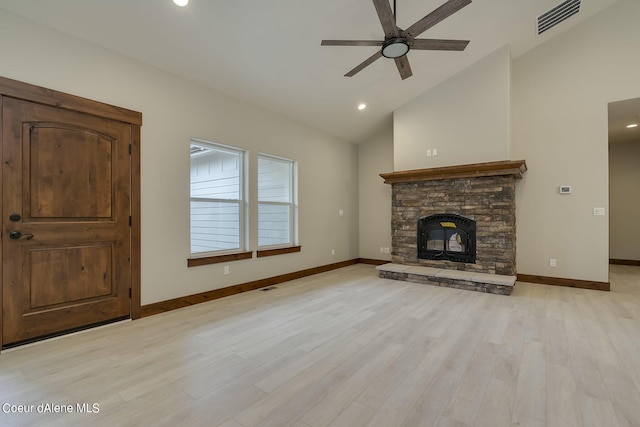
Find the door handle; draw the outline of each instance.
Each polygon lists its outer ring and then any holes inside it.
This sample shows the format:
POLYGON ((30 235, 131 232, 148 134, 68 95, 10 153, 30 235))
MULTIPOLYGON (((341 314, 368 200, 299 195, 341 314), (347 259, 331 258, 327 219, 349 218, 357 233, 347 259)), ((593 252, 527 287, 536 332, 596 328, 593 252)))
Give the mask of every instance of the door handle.
POLYGON ((16 230, 14 231, 9 232, 9 238, 15 240, 19 239, 23 236, 26 240, 30 240, 34 238, 33 234, 24 234, 24 235, 19 231, 16 230))

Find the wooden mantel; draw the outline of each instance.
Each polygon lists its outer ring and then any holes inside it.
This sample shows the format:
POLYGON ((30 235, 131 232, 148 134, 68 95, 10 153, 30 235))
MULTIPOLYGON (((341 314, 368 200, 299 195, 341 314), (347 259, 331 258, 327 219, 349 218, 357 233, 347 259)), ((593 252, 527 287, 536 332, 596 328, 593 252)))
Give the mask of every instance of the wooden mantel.
POLYGON ((527 168, 525 160, 512 161, 508 160, 506 161, 489 162, 472 164, 442 167, 400 171, 380 174, 387 184, 427 181, 463 178, 472 178, 496 176, 512 176, 517 179, 521 179, 527 168))

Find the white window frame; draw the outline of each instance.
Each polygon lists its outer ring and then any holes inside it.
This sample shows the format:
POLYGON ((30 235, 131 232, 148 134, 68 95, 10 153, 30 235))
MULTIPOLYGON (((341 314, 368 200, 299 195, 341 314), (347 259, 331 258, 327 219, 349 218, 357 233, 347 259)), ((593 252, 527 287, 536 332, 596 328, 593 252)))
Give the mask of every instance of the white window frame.
MULTIPOLYGON (((196 138, 191 138, 189 146, 196 145, 205 147, 209 147, 218 151, 225 152, 231 154, 238 155, 239 161, 239 199, 235 200, 231 199, 204 198, 200 197, 191 197, 191 187, 189 191, 189 209, 190 213, 189 228, 189 246, 190 258, 200 258, 244 252, 247 247, 247 237, 246 226, 248 213, 247 208, 245 184, 246 180, 245 178, 246 170, 245 170, 247 151, 236 147, 221 144, 196 138), (238 205, 239 217, 239 248, 217 250, 204 252, 191 252, 191 245, 192 238, 191 231, 191 202, 198 201, 224 203, 234 204, 238 205)), ((190 153, 190 169, 192 157, 190 153)), ((190 179, 190 188, 191 186, 191 177, 190 179)))
MULTIPOLYGON (((259 233, 257 239, 259 250, 283 248, 290 247, 298 245, 298 214, 297 191, 297 172, 298 164, 295 160, 263 153, 258 153, 258 166, 260 158, 264 158, 290 164, 289 175, 290 189, 289 202, 260 201, 259 189, 257 192, 257 202, 258 210, 260 205, 266 205, 289 206, 289 231, 290 241, 286 243, 273 245, 259 245, 259 233)), ((261 220, 257 214, 258 228, 257 226, 258 234, 260 227, 259 220, 261 220)), ((259 175, 259 165, 258 167, 258 177, 259 175)))

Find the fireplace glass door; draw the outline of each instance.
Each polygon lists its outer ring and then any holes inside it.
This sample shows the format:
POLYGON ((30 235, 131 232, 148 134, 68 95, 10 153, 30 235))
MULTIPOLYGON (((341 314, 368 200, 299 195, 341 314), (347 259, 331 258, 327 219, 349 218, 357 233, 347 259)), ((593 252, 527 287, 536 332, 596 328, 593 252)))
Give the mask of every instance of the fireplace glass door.
POLYGON ((427 259, 442 260, 475 263, 475 221, 467 218, 452 214, 440 214, 420 219, 418 225, 418 258, 427 259))
POLYGON ((467 251, 469 236, 464 230, 456 229, 451 229, 439 228, 430 230, 427 234, 427 250, 432 251, 436 251, 452 253, 466 253, 467 251))

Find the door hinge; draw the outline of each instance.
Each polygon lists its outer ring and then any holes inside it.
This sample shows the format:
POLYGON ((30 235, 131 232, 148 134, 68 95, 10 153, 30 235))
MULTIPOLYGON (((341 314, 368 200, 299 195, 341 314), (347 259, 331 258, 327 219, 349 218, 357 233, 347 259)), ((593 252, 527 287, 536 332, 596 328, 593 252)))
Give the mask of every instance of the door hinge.
POLYGON ((129 226, 132 226, 132 216, 129 216, 129 226))
POLYGON ((129 144, 129 153, 131 156, 132 152, 132 144, 129 144))

